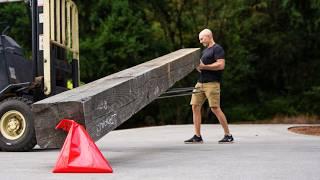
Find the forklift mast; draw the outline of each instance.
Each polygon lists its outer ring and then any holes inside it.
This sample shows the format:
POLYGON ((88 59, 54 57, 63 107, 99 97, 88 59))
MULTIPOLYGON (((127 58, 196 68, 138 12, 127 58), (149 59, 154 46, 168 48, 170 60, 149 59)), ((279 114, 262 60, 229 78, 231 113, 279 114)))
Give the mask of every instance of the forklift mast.
POLYGON ((67 89, 67 80, 72 79, 73 87, 79 87, 79 50, 78 15, 77 7, 73 1, 69 0, 31 0, 32 24, 32 46, 33 68, 33 75, 34 79, 37 77, 43 77, 43 88, 42 90, 45 96, 55 95, 67 89))

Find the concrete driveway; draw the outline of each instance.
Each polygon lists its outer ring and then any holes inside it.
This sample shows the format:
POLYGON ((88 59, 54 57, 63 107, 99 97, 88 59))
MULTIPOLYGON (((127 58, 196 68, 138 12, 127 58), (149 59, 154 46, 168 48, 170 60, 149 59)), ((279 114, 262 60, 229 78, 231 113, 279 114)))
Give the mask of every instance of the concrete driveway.
POLYGON ((96 143, 114 169, 114 174, 55 174, 51 173, 60 150, 42 150, 36 149, 31 152, 0 152, 0 166, 1 180, 34 179, 44 180, 49 179, 75 179, 79 180, 114 179, 182 179, 206 179, 210 180, 219 179, 267 180, 274 179, 285 179, 292 180, 297 179, 320 180, 320 136, 300 135, 287 131, 287 128, 295 125, 229 125, 236 142, 232 144, 218 144, 217 141, 222 138, 223 132, 220 125, 203 125, 202 132, 205 144, 183 144, 184 140, 190 138, 193 134, 193 125, 186 125, 164 126, 113 131, 96 143))

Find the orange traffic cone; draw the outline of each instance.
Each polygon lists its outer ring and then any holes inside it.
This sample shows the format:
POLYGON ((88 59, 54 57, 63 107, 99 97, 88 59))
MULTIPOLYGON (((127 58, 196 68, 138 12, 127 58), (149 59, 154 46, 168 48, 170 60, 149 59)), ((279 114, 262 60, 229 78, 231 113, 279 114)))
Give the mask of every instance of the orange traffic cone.
POLYGON ((91 138, 84 128, 73 120, 63 119, 59 123, 56 127, 56 129, 60 128, 66 131, 69 131, 63 146, 57 160, 56 165, 52 173, 112 173, 113 171, 111 167, 91 138))

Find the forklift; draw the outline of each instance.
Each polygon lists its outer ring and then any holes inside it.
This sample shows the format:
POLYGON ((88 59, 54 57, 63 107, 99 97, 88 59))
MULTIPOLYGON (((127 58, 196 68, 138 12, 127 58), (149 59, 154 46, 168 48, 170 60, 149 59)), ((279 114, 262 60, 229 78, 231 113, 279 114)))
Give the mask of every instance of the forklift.
POLYGON ((29 151, 37 144, 34 123, 34 116, 32 112, 31 105, 38 101, 68 90, 68 83, 71 82, 73 88, 78 87, 80 82, 79 63, 79 44, 78 21, 78 12, 76 4, 71 0, 0 0, 0 3, 19 3, 24 2, 30 10, 32 33, 32 57, 31 61, 23 57, 23 50, 19 44, 11 37, 5 34, 10 27, 5 27, 0 36, 0 149, 3 151, 29 151))

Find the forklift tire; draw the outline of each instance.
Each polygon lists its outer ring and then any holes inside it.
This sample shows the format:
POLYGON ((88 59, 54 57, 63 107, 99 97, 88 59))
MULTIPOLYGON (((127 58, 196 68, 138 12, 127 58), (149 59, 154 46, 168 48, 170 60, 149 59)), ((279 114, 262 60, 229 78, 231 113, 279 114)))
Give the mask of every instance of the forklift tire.
POLYGON ((0 149, 4 151, 28 151, 32 149, 37 143, 35 134, 33 118, 33 114, 31 108, 32 101, 22 97, 10 97, 1 102, 0 103, 0 149))

